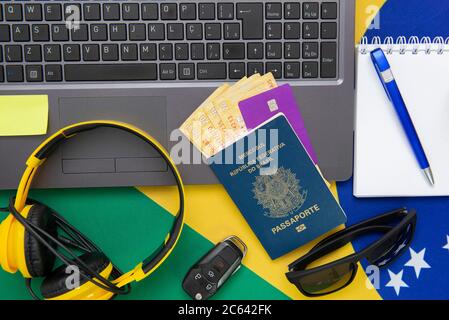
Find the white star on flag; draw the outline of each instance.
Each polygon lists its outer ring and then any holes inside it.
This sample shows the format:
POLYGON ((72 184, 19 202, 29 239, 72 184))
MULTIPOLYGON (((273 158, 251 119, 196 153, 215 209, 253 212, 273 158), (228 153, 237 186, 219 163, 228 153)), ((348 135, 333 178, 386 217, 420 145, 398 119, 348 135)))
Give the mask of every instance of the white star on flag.
POLYGON ((444 247, 443 245, 443 249, 445 249, 449 250, 449 235, 447 235, 447 243, 444 247))
POLYGON ((425 248, 418 253, 417 253, 411 248, 409 248, 411 256, 411 258, 405 265, 405 266, 412 267, 414 268, 417 279, 419 279, 419 276, 422 269, 431 268, 431 267, 424 259, 425 252, 426 250, 425 248))
POLYGON ((409 287, 402 279, 403 274, 403 270, 402 270, 397 274, 393 273, 392 271, 388 270, 389 276, 390 276, 390 280, 386 285, 386 287, 393 287, 397 295, 398 296, 399 296, 400 290, 402 287, 407 288, 409 287))

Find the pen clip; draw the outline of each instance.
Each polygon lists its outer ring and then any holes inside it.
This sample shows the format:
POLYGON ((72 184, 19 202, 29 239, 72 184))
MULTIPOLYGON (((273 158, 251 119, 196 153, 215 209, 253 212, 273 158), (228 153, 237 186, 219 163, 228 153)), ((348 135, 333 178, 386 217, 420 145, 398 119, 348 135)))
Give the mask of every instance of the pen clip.
POLYGON ((391 69, 388 61, 385 55, 385 54, 381 48, 377 48, 371 52, 370 56, 378 76, 386 93, 389 100, 391 101, 392 99, 386 85, 383 74, 384 72, 389 71, 392 77, 391 69))

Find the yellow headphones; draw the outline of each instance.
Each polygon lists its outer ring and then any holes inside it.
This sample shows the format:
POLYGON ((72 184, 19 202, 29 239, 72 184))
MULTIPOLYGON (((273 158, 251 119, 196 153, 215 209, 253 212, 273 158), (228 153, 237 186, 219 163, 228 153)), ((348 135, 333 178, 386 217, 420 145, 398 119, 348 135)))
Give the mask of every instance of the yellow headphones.
POLYGON ((180 236, 184 222, 184 188, 181 176, 166 150, 152 137, 140 129, 125 123, 106 120, 84 122, 68 126, 55 133, 43 142, 31 155, 26 162, 27 166, 20 181, 16 196, 11 198, 8 209, 2 210, 11 212, 0 225, 0 264, 5 271, 12 273, 19 271, 26 279, 27 286, 34 298, 38 298, 31 286, 31 278, 45 277, 40 289, 42 296, 46 299, 66 300, 70 299, 81 300, 88 299, 103 300, 110 299, 119 294, 127 294, 130 290, 130 282, 143 280, 160 266, 173 250, 180 236), (128 132, 147 142, 162 156, 175 178, 179 193, 179 209, 172 227, 163 244, 150 256, 127 273, 122 273, 97 246, 55 211, 41 203, 28 198, 28 193, 37 170, 57 146, 79 133, 95 129, 100 127, 112 127, 128 132), (79 285, 69 287, 67 280, 71 273, 67 271, 69 266, 74 271, 79 270, 79 285), (56 257, 62 261, 63 265, 53 270, 56 257), (73 248, 85 253, 79 256, 72 250, 73 248))

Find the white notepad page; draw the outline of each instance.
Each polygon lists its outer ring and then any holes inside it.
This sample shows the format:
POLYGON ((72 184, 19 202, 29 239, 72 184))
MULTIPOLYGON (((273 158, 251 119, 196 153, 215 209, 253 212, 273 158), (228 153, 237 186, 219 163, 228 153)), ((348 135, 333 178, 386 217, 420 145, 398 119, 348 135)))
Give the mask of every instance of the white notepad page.
POLYGON ((437 44, 427 44, 389 45, 382 48, 387 51, 393 49, 387 57, 425 151, 434 175, 435 185, 431 187, 421 170, 394 109, 387 97, 370 59, 369 51, 379 46, 366 45, 358 48, 355 141, 354 193, 356 197, 422 196, 449 196, 449 45, 437 44), (364 48, 367 54, 360 53, 364 48), (403 50, 403 54, 398 53, 403 50))

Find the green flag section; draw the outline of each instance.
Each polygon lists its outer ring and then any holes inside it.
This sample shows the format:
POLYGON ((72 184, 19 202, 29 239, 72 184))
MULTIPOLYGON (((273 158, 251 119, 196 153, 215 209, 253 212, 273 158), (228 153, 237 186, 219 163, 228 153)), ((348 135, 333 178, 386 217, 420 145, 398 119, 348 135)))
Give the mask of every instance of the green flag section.
MULTIPOLYGON (((152 253, 163 241, 171 226, 174 218, 171 214, 134 188, 102 188, 98 189, 63 189, 33 190, 29 196, 48 205, 60 213, 72 224, 97 244, 122 271, 128 271, 152 253)), ((186 225, 177 246, 167 260, 150 276, 139 283, 133 283, 133 288, 130 295, 117 297, 121 299, 189 299, 181 287, 183 278, 191 266, 207 252, 214 244, 186 225)), ((289 299, 287 296, 247 268, 243 267, 232 277, 216 295, 213 299, 289 299)), ((0 299, 30 299, 21 274, 12 275, 0 269, 0 299)), ((0 191, 0 207, 6 206, 13 191, 0 191)), ((0 213, 1 221, 6 217, 6 213, 0 213)), ((38 288, 40 281, 36 279, 34 287, 38 288)))

